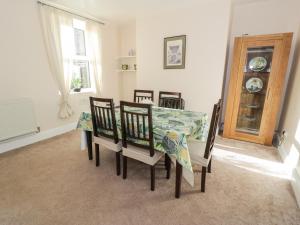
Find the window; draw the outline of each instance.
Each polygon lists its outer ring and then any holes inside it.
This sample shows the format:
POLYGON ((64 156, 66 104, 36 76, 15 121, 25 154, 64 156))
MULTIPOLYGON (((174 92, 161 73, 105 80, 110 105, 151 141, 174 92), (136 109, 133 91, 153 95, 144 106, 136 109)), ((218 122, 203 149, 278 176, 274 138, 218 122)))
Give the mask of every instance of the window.
POLYGON ((84 30, 83 30, 73 27, 74 31, 75 50, 75 54, 77 55, 84 56, 86 55, 85 42, 85 35, 84 30))
POLYGON ((85 22, 77 19, 73 19, 73 35, 74 41, 73 39, 74 47, 73 45, 74 53, 74 54, 72 58, 73 62, 72 68, 71 89, 75 92, 85 91, 84 90, 88 91, 92 89, 91 79, 90 66, 90 59, 87 55, 86 47, 85 24, 85 22))
POLYGON ((71 89, 81 88, 88 89, 86 88, 91 88, 90 75, 89 68, 89 64, 88 60, 74 60, 73 63, 73 71, 71 83, 71 89))

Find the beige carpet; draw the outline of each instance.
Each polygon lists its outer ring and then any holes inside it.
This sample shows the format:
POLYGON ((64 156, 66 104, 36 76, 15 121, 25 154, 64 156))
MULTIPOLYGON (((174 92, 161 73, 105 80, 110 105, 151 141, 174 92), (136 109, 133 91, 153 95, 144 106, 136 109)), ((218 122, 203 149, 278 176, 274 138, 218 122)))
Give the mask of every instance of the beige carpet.
POLYGON ((235 224, 279 224, 300 224, 300 211, 297 206, 291 187, 285 176, 285 172, 274 149, 246 143, 219 139, 212 167, 214 172, 207 176, 206 193, 200 193, 200 174, 198 174, 195 189, 191 188, 187 183, 183 182, 181 199, 174 199, 175 172, 173 167, 170 181, 165 179, 165 170, 157 169, 156 192, 150 192, 150 171, 148 166, 131 161, 128 162, 128 179, 124 181, 115 175, 114 154, 108 151, 101 151, 101 166, 96 168, 93 161, 88 160, 86 151, 79 151, 80 136, 79 132, 72 132, 67 134, 36 144, 0 155, 0 225, 7 225, 61 225, 65 224, 76 225, 87 225, 110 224, 118 225, 137 224, 166 224, 173 225, 206 224, 235 224))

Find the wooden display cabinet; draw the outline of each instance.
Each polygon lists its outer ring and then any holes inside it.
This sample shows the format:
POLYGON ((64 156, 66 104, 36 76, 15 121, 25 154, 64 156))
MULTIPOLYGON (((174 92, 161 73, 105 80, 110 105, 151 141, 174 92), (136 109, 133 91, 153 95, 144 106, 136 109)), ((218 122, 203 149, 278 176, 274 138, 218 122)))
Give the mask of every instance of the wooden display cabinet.
POLYGON ((244 36, 235 38, 233 58, 225 116, 224 129, 223 137, 231 138, 263 144, 271 146, 282 95, 282 89, 284 84, 292 38, 292 33, 283 33, 281 34, 250 36, 244 36))

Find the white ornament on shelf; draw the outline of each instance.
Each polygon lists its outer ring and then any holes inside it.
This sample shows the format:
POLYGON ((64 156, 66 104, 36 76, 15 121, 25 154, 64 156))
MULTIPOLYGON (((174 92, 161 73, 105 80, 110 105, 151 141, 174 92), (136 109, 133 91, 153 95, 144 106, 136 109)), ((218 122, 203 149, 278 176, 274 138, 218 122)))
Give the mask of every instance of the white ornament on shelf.
POLYGON ((135 56, 135 50, 134 49, 130 49, 128 53, 129 56, 135 56))

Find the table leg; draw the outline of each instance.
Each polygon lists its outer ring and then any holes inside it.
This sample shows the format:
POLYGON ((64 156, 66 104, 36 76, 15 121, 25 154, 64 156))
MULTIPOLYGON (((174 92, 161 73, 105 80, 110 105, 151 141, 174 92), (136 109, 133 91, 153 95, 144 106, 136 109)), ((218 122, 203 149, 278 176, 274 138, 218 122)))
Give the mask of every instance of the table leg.
POLYGON ((175 198, 180 198, 181 190, 182 173, 182 166, 176 159, 176 178, 175 193, 175 198))
POLYGON ((89 160, 93 160, 92 144, 92 132, 90 131, 85 131, 86 135, 87 146, 88 150, 88 154, 89 160))
POLYGON ((165 155, 165 166, 167 171, 167 175, 166 178, 169 179, 170 179, 170 175, 171 165, 171 161, 170 157, 166 154, 165 155))

